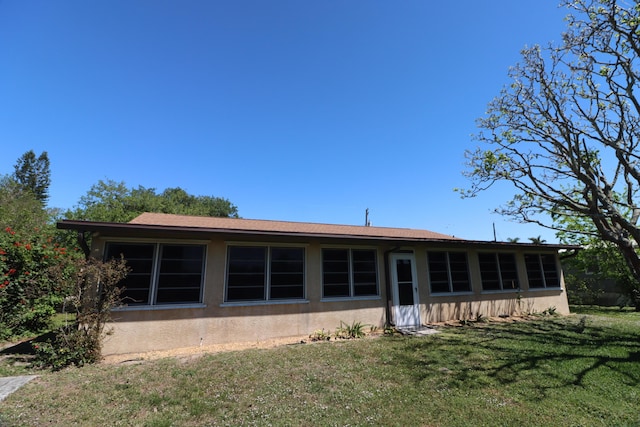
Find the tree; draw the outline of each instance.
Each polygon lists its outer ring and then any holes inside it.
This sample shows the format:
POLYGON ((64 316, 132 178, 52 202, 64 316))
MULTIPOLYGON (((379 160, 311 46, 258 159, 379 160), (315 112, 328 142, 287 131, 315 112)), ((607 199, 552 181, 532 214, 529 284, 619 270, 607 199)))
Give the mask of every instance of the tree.
POLYGON ((42 152, 37 158, 32 149, 22 155, 18 160, 15 166, 14 179, 25 189, 31 192, 44 206, 49 198, 48 190, 50 185, 50 162, 46 151, 42 152))
POLYGON ((582 246, 582 250, 569 257, 564 258, 563 263, 565 267, 565 279, 569 302, 577 304, 593 304, 603 291, 603 282, 612 281, 621 295, 617 302, 620 306, 631 304, 635 305, 636 310, 640 311, 640 290, 637 285, 637 281, 628 267, 621 253, 615 245, 598 237, 594 237, 596 233, 595 227, 592 221, 575 216, 560 216, 554 220, 567 231, 559 231, 557 235, 562 243, 582 246))
POLYGON ((513 199, 496 210, 500 213, 562 232, 583 234, 609 242, 617 248, 635 279, 636 289, 640 280, 640 258, 636 250, 640 237, 638 222, 640 211, 638 192, 640 184, 640 100, 640 4, 621 5, 615 0, 575 0, 562 3, 576 14, 567 16, 568 28, 559 45, 526 47, 522 52, 522 62, 509 70, 511 82, 489 105, 486 116, 478 120, 481 131, 476 138, 486 146, 467 153, 468 167, 466 174, 472 181, 471 187, 463 192, 463 196, 471 197, 501 181, 512 184, 517 191, 513 199), (554 220, 567 216, 591 223, 593 227, 578 230, 563 227, 563 223, 554 220))
POLYGON ((20 233, 25 233, 32 232, 37 228, 42 229, 48 224, 49 216, 38 199, 30 192, 25 190, 12 178, 8 176, 4 176, 0 178, 0 224, 3 229, 10 227, 14 230, 20 233))
POLYGON ((212 196, 195 196, 178 187, 165 189, 162 193, 157 194, 155 189, 142 187, 134 188, 128 188, 124 182, 118 182, 111 180, 104 181, 100 180, 97 184, 93 185, 86 195, 81 197, 79 205, 72 211, 68 211, 64 216, 71 219, 112 222, 127 222, 144 212, 152 212, 221 217, 238 217, 237 207, 226 199, 212 196))
POLYGON ((48 185, 48 162, 45 152, 38 161, 32 152, 28 152, 16 163, 16 175, 0 177, 0 339, 33 334, 43 331, 49 326, 52 317, 68 291, 64 284, 51 276, 51 268, 66 270, 79 254, 75 250, 75 245, 61 244, 60 233, 51 222, 51 212, 45 209, 44 199, 38 197, 34 188, 46 189, 48 185), (47 176, 46 181, 39 180, 43 176, 47 176))
POLYGON ((532 242, 531 243, 539 245, 543 244, 547 241, 540 236, 540 235, 536 237, 531 237, 528 239, 532 242))

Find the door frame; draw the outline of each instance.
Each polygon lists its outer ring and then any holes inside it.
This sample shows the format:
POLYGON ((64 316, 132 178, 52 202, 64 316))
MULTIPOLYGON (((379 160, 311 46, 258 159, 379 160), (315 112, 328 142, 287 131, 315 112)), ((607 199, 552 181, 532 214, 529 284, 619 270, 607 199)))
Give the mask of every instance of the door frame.
POLYGON ((391 253, 389 256, 389 264, 391 275, 392 305, 391 310, 395 327, 417 327, 421 325, 420 305, 416 266, 415 253, 391 253), (409 260, 411 264, 412 285, 413 295, 413 306, 399 306, 399 293, 396 260, 409 260), (408 317, 411 324, 398 324, 408 317), (403 316, 403 311, 406 314, 403 316), (400 307, 405 307, 404 309, 400 307))

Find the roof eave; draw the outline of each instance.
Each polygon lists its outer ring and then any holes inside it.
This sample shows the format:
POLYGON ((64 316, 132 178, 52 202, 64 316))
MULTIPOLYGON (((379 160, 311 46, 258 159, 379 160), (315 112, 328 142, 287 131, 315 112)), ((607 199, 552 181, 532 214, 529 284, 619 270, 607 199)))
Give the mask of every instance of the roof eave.
POLYGON ((397 244, 424 242, 436 243, 440 245, 456 245, 465 244, 488 247, 511 248, 520 248, 525 247, 555 249, 579 249, 579 246, 555 244, 541 244, 466 240, 457 238, 444 239, 421 237, 398 237, 344 234, 337 234, 298 232, 252 230, 221 228, 212 228, 143 224, 117 223, 71 220, 63 220, 56 223, 58 229, 75 230, 81 232, 94 232, 117 235, 130 234, 138 236, 145 234, 164 235, 176 235, 194 237, 209 234, 233 236, 261 236, 342 240, 363 240, 371 242, 393 242, 397 244))

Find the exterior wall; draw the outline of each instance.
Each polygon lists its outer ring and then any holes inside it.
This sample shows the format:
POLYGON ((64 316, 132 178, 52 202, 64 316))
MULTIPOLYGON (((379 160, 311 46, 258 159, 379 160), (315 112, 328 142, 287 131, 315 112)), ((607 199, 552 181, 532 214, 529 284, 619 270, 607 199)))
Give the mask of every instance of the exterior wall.
MULTIPOLYGON (((470 320, 475 319, 480 315, 484 317, 515 316, 536 313, 552 308, 559 314, 570 314, 565 288, 564 279, 561 275, 561 288, 545 289, 529 289, 524 261, 524 253, 533 251, 522 250, 516 253, 516 259, 520 281, 520 289, 516 291, 483 291, 479 265, 477 259, 478 249, 467 249, 470 276, 472 287, 472 293, 442 295, 444 294, 431 295, 427 271, 427 254, 428 246, 415 251, 418 274, 420 298, 421 304, 420 308, 422 321, 427 324, 455 320, 470 320)), ((439 250, 461 250, 454 247, 436 249, 439 250)), ((556 267, 561 274, 561 267, 556 256, 556 267)))
MULTIPOLYGON (((304 302, 265 303, 224 303, 227 247, 231 244, 242 243, 219 240, 205 241, 207 250, 203 304, 193 304, 187 307, 167 306, 127 307, 113 311, 112 333, 106 337, 103 349, 104 355, 163 350, 187 347, 238 342, 257 342, 274 338, 306 336, 318 329, 333 330, 342 323, 358 322, 383 328, 387 321, 387 275, 385 263, 385 252, 399 249, 393 246, 366 246, 356 241, 350 245, 315 242, 304 243, 306 260, 305 264, 306 298, 304 302), (366 248, 377 248, 377 262, 380 297, 322 300, 322 270, 321 251, 323 247, 366 248)), ((516 254, 520 280, 520 291, 483 292, 476 249, 467 249, 472 292, 461 294, 431 295, 428 276, 427 251, 431 247, 425 243, 400 249, 414 252, 417 274, 417 283, 419 291, 421 320, 423 324, 460 319, 475 319, 479 314, 489 317, 540 312, 554 306, 558 313, 567 314, 569 310, 563 280, 561 289, 543 290, 529 290, 524 263, 524 249, 516 254)), ((111 240, 97 235, 93 237, 92 250, 94 256, 101 257, 105 242, 111 240)), ((266 244, 246 238, 245 243, 266 244)), ((128 240, 114 237, 113 242, 128 240)), ((449 249, 460 251, 462 247, 456 246, 449 249)), ((436 250, 448 250, 445 246, 436 250)), ((561 265, 556 261, 558 272, 561 265)), ((178 240, 185 243, 189 240, 178 240)))
MULTIPOLYGON (((237 342, 255 342, 276 338, 306 336, 319 329, 334 330, 342 321, 346 323, 358 322, 378 327, 384 327, 386 296, 384 286, 383 256, 379 250, 377 263, 380 288, 380 297, 321 300, 321 245, 316 243, 304 245, 306 254, 306 302, 240 303, 224 303, 224 291, 226 268, 227 241, 212 241, 207 244, 207 256, 205 276, 204 304, 194 307, 185 308, 166 306, 144 307, 130 307, 114 310, 110 327, 112 333, 106 337, 103 348, 103 355, 163 350, 204 345, 223 344, 237 342)), ((105 240, 95 237, 92 244, 94 255, 101 258, 105 240)), ((356 248, 360 245, 329 245, 329 247, 343 247, 356 248)), ((124 239, 111 239, 120 242, 124 239)))

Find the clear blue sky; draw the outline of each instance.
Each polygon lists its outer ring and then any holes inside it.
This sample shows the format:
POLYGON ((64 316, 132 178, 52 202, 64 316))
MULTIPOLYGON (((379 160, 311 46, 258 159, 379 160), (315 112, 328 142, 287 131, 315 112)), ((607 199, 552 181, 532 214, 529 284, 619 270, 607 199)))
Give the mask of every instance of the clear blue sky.
POLYGON ((367 207, 372 225, 428 229, 469 239, 492 240, 494 222, 499 240, 539 236, 555 241, 554 234, 533 226, 515 223, 490 212, 513 194, 507 187, 494 189, 472 200, 461 200, 452 188, 465 186, 464 151, 478 145, 469 136, 477 131, 475 119, 483 115, 487 104, 507 82, 507 68, 518 62, 522 46, 559 41, 567 11, 558 8, 556 0, 419 1, 356 0, 270 1, 172 1, 150 0, 40 1, 0 0, 0 174, 12 174, 15 162, 25 151, 48 152, 51 163, 50 207, 72 208, 98 179, 123 181, 130 187, 181 187, 192 194, 225 197, 238 206, 241 217, 249 218, 363 225, 367 207))

